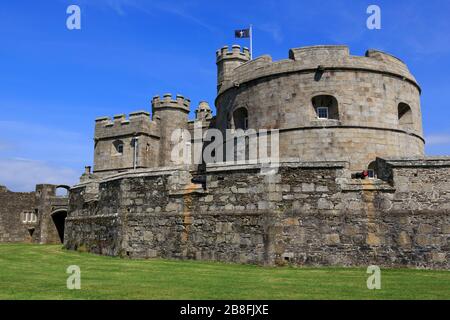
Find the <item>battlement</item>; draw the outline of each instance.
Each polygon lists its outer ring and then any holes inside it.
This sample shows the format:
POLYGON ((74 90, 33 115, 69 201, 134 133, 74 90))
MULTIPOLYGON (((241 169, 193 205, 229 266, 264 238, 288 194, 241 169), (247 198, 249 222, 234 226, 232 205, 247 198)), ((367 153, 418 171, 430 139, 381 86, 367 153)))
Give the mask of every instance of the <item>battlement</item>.
POLYGON ((248 61, 251 59, 249 50, 247 47, 243 47, 241 51, 241 46, 237 45, 233 45, 230 50, 229 46, 225 46, 221 48, 222 49, 216 51, 216 56, 217 62, 218 62, 224 59, 238 59, 246 61, 248 61))
POLYGON ((150 135, 156 135, 156 123, 151 120, 150 113, 142 110, 130 113, 128 117, 124 114, 119 114, 112 117, 100 117, 95 120, 95 138, 97 139, 110 138, 116 136, 134 135, 137 133, 146 133, 150 135))
POLYGON ((314 57, 321 58, 340 58, 349 57, 350 55, 348 46, 342 45, 320 45, 318 46, 309 46, 297 48, 293 48, 289 50, 289 59, 299 61, 310 58, 314 57))
POLYGON ((136 111, 129 114, 128 117, 124 114, 113 115, 113 118, 106 116, 95 119, 96 126, 111 127, 116 126, 124 126, 135 123, 146 122, 151 122, 149 113, 143 110, 139 110, 141 111, 136 111))
POLYGON ((168 93, 163 95, 162 99, 158 95, 153 97, 152 102, 152 109, 154 113, 155 109, 170 108, 179 109, 183 111, 188 112, 190 111, 190 99, 186 98, 183 96, 179 94, 177 94, 175 100, 172 96, 172 94, 168 93))
POLYGON ((388 53, 378 50, 372 49, 366 50, 365 57, 375 59, 380 61, 389 63, 400 64, 406 66, 406 64, 400 59, 388 53))
MULTIPOLYGON (((220 88, 220 93, 235 86, 258 78, 269 77, 274 75, 298 72, 314 72, 319 68, 322 70, 359 70, 365 72, 385 73, 408 81, 412 83, 420 90, 416 80, 404 62, 390 54, 377 50, 368 50, 364 56, 355 56, 350 54, 349 47, 344 45, 321 45, 319 46, 310 46, 290 49, 288 59, 277 61, 273 61, 269 55, 265 55, 237 66, 227 71, 227 80, 220 88)), ((236 48, 234 53, 229 51, 225 46, 222 50, 217 52, 217 59, 220 60, 225 56, 243 56, 242 52, 236 48)))
POLYGON ((347 59, 357 58, 362 59, 368 58, 389 64, 393 64, 402 67, 406 68, 406 64, 398 58, 388 53, 374 49, 367 50, 364 57, 351 56, 348 45, 320 45, 316 46, 311 46, 289 49, 289 59, 296 61, 302 61, 306 62, 310 60, 319 60, 319 59, 327 61, 333 60, 343 62, 347 59))

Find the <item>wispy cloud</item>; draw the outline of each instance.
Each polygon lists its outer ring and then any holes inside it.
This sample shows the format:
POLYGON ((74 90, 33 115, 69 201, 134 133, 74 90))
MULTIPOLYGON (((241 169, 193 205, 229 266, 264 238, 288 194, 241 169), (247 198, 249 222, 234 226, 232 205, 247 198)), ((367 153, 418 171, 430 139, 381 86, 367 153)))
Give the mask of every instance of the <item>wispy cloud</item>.
POLYGON ((90 1, 81 2, 86 5, 94 5, 98 7, 105 7, 113 10, 119 15, 123 16, 127 14, 127 9, 136 10, 152 16, 161 12, 167 13, 171 15, 176 16, 213 32, 218 30, 215 27, 203 20, 190 13, 194 10, 193 7, 188 8, 184 3, 174 3, 171 1, 154 1, 156 0, 149 1, 127 0, 101 0, 93 2, 89 0, 90 1))
POLYGON ((114 10, 117 14, 121 15, 125 15, 125 8, 128 6, 135 6, 136 4, 134 0, 104 0, 105 4, 114 10))
POLYGON ((30 158, 38 160, 52 159, 53 162, 61 163, 65 165, 78 165, 81 169, 90 157, 91 153, 90 137, 89 136, 56 127, 51 127, 27 122, 13 121, 0 121, 0 131, 2 135, 0 143, 1 157, 15 157, 30 158))
POLYGON ((79 173, 72 169, 58 166, 54 166, 45 162, 31 160, 18 158, 13 158, 11 159, 0 159, 0 185, 4 185, 13 191, 29 192, 34 190, 36 184, 44 183, 55 184, 63 184, 72 185, 76 183, 80 175, 79 173))
MULTIPOLYGON (((213 32, 218 30, 214 26, 196 17, 190 13, 188 9, 180 6, 177 6, 169 1, 165 2, 152 2, 151 6, 156 9, 161 11, 167 13, 174 15, 191 22, 200 26, 213 32)), ((141 6, 141 10, 148 12, 148 9, 143 9, 141 6)))
POLYGON ((257 29, 258 29, 271 35, 271 36, 276 43, 279 44, 283 41, 283 36, 281 28, 279 25, 272 23, 265 23, 267 24, 262 24, 258 25, 257 29))
POLYGON ((428 145, 434 145, 434 146, 438 145, 442 146, 443 145, 450 145, 450 134, 433 134, 435 135, 430 135, 426 137, 426 141, 428 145))
POLYGON ((5 132, 14 132, 12 131, 21 132, 26 132, 32 135, 38 134, 43 135, 49 134, 57 136, 60 138, 68 139, 68 138, 72 139, 80 137, 79 133, 61 129, 57 128, 53 128, 37 124, 17 121, 10 121, 0 120, 0 129, 5 132))

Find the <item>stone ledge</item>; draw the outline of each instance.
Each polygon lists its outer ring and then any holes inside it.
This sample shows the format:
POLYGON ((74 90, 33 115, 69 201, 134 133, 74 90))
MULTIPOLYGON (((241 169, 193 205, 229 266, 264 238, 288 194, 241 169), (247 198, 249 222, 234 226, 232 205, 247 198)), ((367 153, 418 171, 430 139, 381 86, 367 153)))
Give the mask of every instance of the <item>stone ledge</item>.
POLYGON ((182 171, 190 171, 188 167, 184 166, 176 166, 172 167, 167 167, 147 168, 132 170, 120 173, 115 173, 108 176, 99 177, 86 182, 80 183, 71 187, 71 189, 77 189, 85 187, 93 183, 100 183, 113 181, 121 179, 130 178, 142 177, 153 176, 163 176, 172 175, 175 173, 182 171))
POLYGON ((155 168, 141 169, 134 171, 129 171, 105 177, 99 181, 102 182, 108 182, 120 179, 129 178, 143 177, 154 176, 160 176, 171 175, 177 172, 184 171, 189 171, 189 169, 184 166, 175 166, 173 167, 163 167, 155 168))
POLYGON ((417 138, 421 140, 425 143, 425 139, 421 136, 413 132, 409 131, 402 130, 397 128, 381 127, 371 126, 349 125, 340 123, 339 125, 332 124, 328 122, 324 122, 323 125, 317 126, 292 127, 288 128, 282 128, 278 129, 280 134, 281 133, 293 131, 319 130, 324 129, 359 129, 370 130, 387 131, 405 134, 417 138))
POLYGON ((94 215, 90 216, 69 216, 65 219, 68 221, 82 220, 97 219, 106 219, 115 218, 119 217, 119 213, 115 213, 115 214, 94 215))
POLYGON ((302 161, 298 158, 284 158, 278 163, 267 164, 261 163, 254 164, 236 163, 231 162, 229 163, 221 163, 207 164, 206 169, 206 173, 211 173, 229 171, 240 171, 259 170, 263 171, 266 170, 288 168, 325 168, 329 169, 344 168, 348 167, 348 162, 344 161, 302 161))
POLYGON ((434 157, 414 158, 384 158, 380 159, 390 166, 394 168, 399 167, 450 167, 450 156, 442 156, 438 157, 434 157))

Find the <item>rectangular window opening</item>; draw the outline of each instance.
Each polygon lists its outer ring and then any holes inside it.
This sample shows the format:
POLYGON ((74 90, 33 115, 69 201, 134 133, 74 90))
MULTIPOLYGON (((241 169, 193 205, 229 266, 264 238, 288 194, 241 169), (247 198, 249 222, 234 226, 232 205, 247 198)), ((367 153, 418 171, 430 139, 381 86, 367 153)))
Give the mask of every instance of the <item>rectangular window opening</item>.
POLYGON ((329 118, 328 111, 328 107, 318 107, 317 110, 317 114, 319 119, 327 119, 329 118))

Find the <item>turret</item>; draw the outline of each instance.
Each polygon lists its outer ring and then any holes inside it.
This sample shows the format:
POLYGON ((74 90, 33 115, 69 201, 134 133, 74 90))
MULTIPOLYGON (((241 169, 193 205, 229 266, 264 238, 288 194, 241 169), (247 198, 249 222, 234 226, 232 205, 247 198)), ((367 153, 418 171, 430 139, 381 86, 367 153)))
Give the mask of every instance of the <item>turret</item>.
POLYGON ((251 60, 250 55, 249 48, 244 47, 241 52, 241 47, 238 45, 233 45, 231 51, 230 51, 228 46, 225 46, 221 49, 216 51, 217 76, 217 87, 219 92, 221 87, 226 81, 230 81, 233 70, 239 66, 251 60))
POLYGON ((195 119, 201 121, 210 120, 212 117, 212 111, 209 105, 206 101, 202 101, 199 105, 195 112, 195 119))
POLYGON ((159 165, 162 166, 170 166, 174 164, 171 160, 171 153, 175 143, 171 142, 172 133, 177 129, 187 129, 188 121, 188 115, 190 111, 190 100, 178 94, 174 100, 171 94, 164 94, 162 99, 158 96, 153 97, 152 102, 152 109, 153 119, 158 125, 160 132, 160 138, 159 165))

